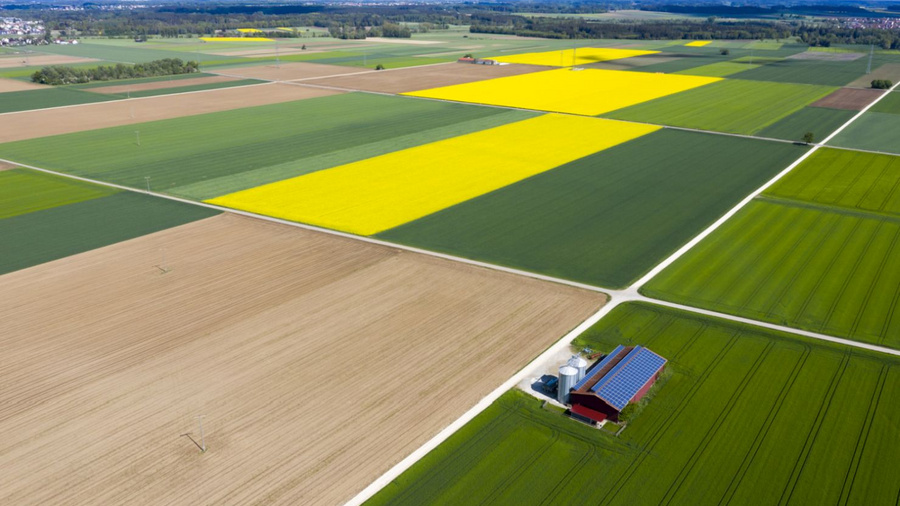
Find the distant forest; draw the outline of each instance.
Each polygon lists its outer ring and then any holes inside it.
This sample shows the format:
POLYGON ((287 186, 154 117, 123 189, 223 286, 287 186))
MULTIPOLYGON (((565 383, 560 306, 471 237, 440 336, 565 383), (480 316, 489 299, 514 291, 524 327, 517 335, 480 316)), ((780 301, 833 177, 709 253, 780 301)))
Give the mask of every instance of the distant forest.
MULTIPOLYGON (((813 46, 829 46, 833 44, 873 44, 886 49, 900 49, 899 31, 873 28, 846 28, 836 21, 811 21, 780 16, 786 11, 820 12, 827 9, 834 16, 864 16, 872 12, 856 7, 810 6, 792 8, 776 7, 684 6, 660 5, 653 8, 671 12, 706 15, 691 19, 616 22, 567 17, 524 16, 520 12, 564 14, 594 13, 605 11, 601 6, 582 3, 538 3, 385 5, 360 7, 317 5, 282 5, 184 4, 124 10, 87 9, 80 11, 49 10, 38 5, 3 6, 7 10, 14 9, 17 16, 32 16, 44 20, 49 28, 65 34, 102 35, 114 37, 191 36, 241 28, 272 29, 285 26, 313 26, 327 29, 332 36, 342 38, 364 38, 368 36, 409 37, 414 33, 446 28, 450 25, 470 25, 470 32, 568 39, 596 38, 641 39, 782 39, 794 36, 813 46), (727 21, 717 19, 717 15, 740 19, 727 21)), ((297 36, 284 31, 278 36, 297 36)))

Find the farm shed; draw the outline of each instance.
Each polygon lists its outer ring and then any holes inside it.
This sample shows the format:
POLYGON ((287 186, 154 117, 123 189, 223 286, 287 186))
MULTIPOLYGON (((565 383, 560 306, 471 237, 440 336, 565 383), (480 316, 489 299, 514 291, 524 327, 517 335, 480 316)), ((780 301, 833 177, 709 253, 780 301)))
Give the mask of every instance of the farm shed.
POLYGON ((641 346, 627 346, 620 345, 589 369, 582 380, 577 383, 569 396, 572 413, 599 423, 604 420, 618 421, 619 413, 631 402, 638 402, 654 384, 667 361, 652 351, 641 346))

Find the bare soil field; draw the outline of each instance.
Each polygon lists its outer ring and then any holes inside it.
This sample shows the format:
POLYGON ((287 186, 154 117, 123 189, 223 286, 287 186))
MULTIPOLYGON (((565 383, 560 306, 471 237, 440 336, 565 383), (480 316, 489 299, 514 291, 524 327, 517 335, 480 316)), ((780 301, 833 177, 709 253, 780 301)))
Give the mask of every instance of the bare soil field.
POLYGON ((13 169, 18 167, 18 166, 2 161, 0 161, 0 171, 8 170, 13 169))
POLYGON ((47 86, 33 83, 9 79, 0 78, 0 93, 19 91, 26 91, 38 89, 44 89, 48 88, 47 86))
POLYGON ((309 84, 331 86, 347 89, 391 93, 400 93, 491 79, 548 70, 548 67, 525 65, 480 65, 456 63, 448 63, 421 67, 414 67, 385 71, 374 71, 369 73, 339 77, 333 77, 311 80, 309 84))
POLYGON ((298 100, 336 94, 340 91, 311 88, 284 84, 268 83, 264 84, 189 93, 168 95, 128 100, 121 100, 33 111, 25 111, 0 115, 4 120, 0 122, 0 143, 61 134, 207 113, 298 100))
POLYGON ((98 62, 102 60, 92 58, 68 56, 62 55, 40 55, 29 54, 26 59, 26 55, 17 55, 13 57, 6 57, 0 58, 0 69, 28 66, 63 65, 91 62, 98 62))
POLYGON ((847 87, 866 88, 870 88, 872 80, 879 79, 888 79, 895 83, 900 81, 900 64, 893 63, 895 64, 888 63, 876 68, 870 73, 855 80, 847 85, 847 87))
POLYGON ((222 76, 211 76, 209 77, 202 77, 169 81, 158 81, 143 83, 93 88, 86 90, 94 93, 111 94, 173 88, 220 82, 225 82, 238 80, 239 78, 222 76))
POLYGON ((0 284, 1 349, 0 374, 0 504, 335 504, 344 502, 464 412, 604 303, 603 295, 263 221, 226 214, 6 275, 0 284), (198 420, 202 414, 207 452, 200 453, 198 420))
POLYGON ((811 104, 811 106, 838 109, 860 111, 882 94, 882 90, 851 88, 842 88, 811 104))
POLYGON ((217 72, 213 72, 221 75, 242 78, 249 78, 276 81, 289 81, 330 76, 335 76, 353 73, 360 73, 362 69, 349 67, 301 62, 283 63, 278 67, 271 65, 266 65, 230 68, 217 72))

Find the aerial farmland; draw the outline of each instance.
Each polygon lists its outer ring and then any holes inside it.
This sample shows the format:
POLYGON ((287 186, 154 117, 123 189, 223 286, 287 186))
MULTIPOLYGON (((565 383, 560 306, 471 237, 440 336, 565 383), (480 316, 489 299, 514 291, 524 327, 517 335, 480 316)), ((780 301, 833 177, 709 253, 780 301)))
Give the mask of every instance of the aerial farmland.
POLYGON ((214 37, 83 38, 77 43, 0 49, 0 437, 0 504, 896 504, 898 497, 900 358, 900 124, 900 52, 846 44, 815 48, 795 37, 776 39, 571 40, 478 33, 453 25, 397 37, 339 38, 321 27, 243 28, 214 37), (563 372, 579 359, 602 383, 630 366, 608 362, 620 347, 650 350, 665 363, 611 415, 577 410, 563 372), (81 76, 176 59, 199 66, 183 74, 42 84, 32 77, 55 65, 81 76))

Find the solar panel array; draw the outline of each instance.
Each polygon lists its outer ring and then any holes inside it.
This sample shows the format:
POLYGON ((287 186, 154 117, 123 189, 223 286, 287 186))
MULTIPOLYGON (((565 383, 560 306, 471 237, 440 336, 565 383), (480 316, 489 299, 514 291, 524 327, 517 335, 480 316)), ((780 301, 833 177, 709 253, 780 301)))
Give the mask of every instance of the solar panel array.
POLYGON ((617 355, 624 347, 623 345, 619 345, 602 360, 589 370, 581 380, 575 384, 574 390, 578 390, 600 371, 601 369, 617 356, 617 355))
POLYGON ((646 349, 638 346, 636 347, 600 381, 592 389, 601 398, 618 410, 622 410, 634 396, 661 367, 666 363, 665 359, 646 349))

